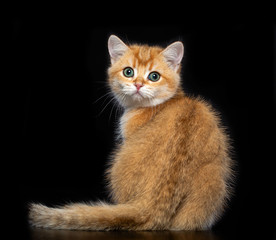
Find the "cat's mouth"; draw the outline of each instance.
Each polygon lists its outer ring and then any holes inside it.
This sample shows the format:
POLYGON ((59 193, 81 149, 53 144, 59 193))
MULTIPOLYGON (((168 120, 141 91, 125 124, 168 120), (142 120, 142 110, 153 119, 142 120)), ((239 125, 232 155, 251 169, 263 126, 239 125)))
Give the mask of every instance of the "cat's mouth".
POLYGON ((132 93, 132 98, 136 100, 141 100, 145 98, 141 92, 139 91, 135 92, 133 95, 132 93))
POLYGON ((118 97, 121 101, 123 105, 128 106, 144 106, 151 105, 152 102, 155 101, 155 97, 154 94, 151 89, 149 89, 145 86, 141 87, 138 89, 133 85, 127 85, 119 84, 120 90, 118 97))
POLYGON ((145 97, 140 93, 142 92, 138 91, 136 92, 131 96, 137 96, 138 95, 142 97, 145 97))

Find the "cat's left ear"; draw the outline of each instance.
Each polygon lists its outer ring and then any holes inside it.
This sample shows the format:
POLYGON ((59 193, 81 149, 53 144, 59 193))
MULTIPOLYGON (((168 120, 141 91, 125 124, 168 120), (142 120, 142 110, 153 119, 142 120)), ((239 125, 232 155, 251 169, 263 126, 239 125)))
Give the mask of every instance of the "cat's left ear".
POLYGON ((179 66, 183 57, 184 53, 184 46, 182 42, 178 41, 169 45, 166 49, 162 51, 163 56, 164 56, 166 61, 171 68, 175 71, 177 71, 179 68, 179 66))
POLYGON ((112 64, 122 56, 129 48, 127 46, 121 39, 114 35, 111 35, 108 40, 108 49, 110 56, 111 62, 112 64))

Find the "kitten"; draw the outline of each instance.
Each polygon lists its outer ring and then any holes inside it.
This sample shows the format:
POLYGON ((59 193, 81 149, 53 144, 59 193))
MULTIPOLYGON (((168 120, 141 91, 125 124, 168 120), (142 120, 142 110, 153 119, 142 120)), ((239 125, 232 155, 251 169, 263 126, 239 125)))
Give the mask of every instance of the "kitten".
POLYGON ((117 37, 112 34, 108 41, 108 48, 112 65, 108 68, 109 84, 118 102, 126 109, 120 121, 120 133, 123 139, 113 154, 113 159, 107 173, 111 195, 114 204, 97 203, 93 204, 71 204, 56 208, 51 208, 38 204, 31 204, 29 217, 31 225, 39 227, 58 229, 91 230, 203 230, 208 229, 220 218, 230 193, 230 184, 232 177, 232 161, 229 156, 229 143, 218 116, 211 106, 199 98, 191 98, 186 96, 180 87, 180 66, 184 51, 182 42, 175 42, 164 49, 145 45, 132 45, 128 46, 117 37))

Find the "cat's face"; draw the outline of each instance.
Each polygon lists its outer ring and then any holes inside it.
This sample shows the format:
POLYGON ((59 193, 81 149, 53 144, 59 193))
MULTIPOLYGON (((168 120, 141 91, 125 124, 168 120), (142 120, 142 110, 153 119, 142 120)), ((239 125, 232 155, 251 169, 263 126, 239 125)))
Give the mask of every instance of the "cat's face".
POLYGON ((118 37, 111 35, 108 42, 109 51, 112 64, 108 70, 109 78, 109 83, 112 90, 120 104, 127 108, 132 107, 144 107, 155 106, 171 98, 175 94, 180 82, 179 71, 179 67, 184 51, 183 46, 181 42, 176 42, 164 49, 158 47, 154 47, 134 45, 128 46, 123 43, 118 37))

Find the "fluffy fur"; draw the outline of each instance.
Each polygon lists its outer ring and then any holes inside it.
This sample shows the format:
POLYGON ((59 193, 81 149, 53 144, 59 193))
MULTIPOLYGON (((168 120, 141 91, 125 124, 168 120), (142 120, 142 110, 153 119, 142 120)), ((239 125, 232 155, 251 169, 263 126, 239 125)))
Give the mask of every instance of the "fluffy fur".
POLYGON ((230 184, 232 176, 232 162, 229 156, 229 143, 218 116, 211 106, 201 99, 186 97, 180 86, 180 64, 184 51, 182 43, 176 42, 170 45, 165 49, 143 45, 126 45, 117 37, 113 35, 109 38, 108 46, 112 64, 108 70, 110 87, 118 101, 126 109, 120 121, 120 132, 123 139, 113 154, 110 167, 107 171, 111 196, 115 204, 71 204, 56 208, 51 208, 38 204, 31 204, 29 217, 31 224, 38 227, 60 229, 91 230, 202 230, 210 228, 222 214, 226 201, 229 196, 230 184), (159 81, 151 81, 148 76, 152 72, 156 72, 161 75, 159 81), (125 77, 123 70, 130 66, 133 71, 133 76, 125 77))

